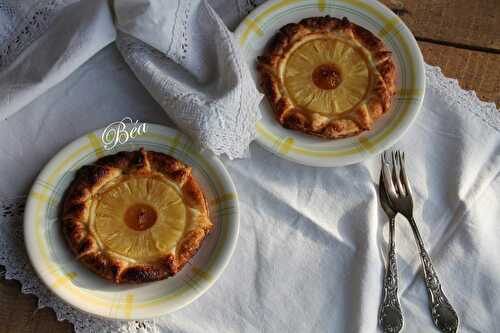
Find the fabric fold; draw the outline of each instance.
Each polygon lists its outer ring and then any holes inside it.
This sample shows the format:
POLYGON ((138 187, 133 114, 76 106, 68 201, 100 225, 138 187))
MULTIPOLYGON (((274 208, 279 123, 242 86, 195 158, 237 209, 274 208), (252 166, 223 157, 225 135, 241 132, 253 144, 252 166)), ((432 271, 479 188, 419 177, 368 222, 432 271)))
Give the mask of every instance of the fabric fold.
POLYGON ((68 4, 58 12, 45 32, 25 50, 11 63, 0 69, 0 118, 5 119, 20 110, 45 92, 63 80, 105 46, 114 41, 116 34, 110 10, 106 1, 96 0, 88 0, 68 4))
POLYGON ((179 1, 175 4, 154 0, 128 1, 115 2, 118 29, 117 46, 136 76, 179 128, 203 146, 210 149, 217 155, 225 154, 231 159, 246 156, 250 142, 256 137, 255 124, 260 118, 259 104, 262 98, 256 87, 249 70, 228 29, 206 1, 179 1))

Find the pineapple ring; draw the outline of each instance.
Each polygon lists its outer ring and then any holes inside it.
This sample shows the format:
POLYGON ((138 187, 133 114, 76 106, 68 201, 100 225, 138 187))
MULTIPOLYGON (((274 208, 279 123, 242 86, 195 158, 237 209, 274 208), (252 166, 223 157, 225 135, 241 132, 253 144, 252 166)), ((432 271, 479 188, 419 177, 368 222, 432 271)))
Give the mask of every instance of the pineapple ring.
POLYGON ((323 114, 349 112, 364 99, 370 87, 371 80, 368 61, 362 49, 350 43, 335 39, 315 39, 299 46, 293 51, 284 67, 284 83, 287 91, 294 104, 302 109, 323 114))
POLYGON ((384 113, 388 111, 395 91, 395 67, 390 54, 380 39, 364 28, 350 22, 345 18, 341 20, 327 16, 307 18, 297 23, 287 24, 274 36, 262 56, 258 58, 257 67, 261 77, 261 86, 273 109, 277 119, 284 127, 320 137, 331 139, 353 136, 370 129, 375 121, 384 113))
POLYGON ((120 182, 99 195, 99 199, 95 211, 95 218, 91 220, 90 228, 99 240, 108 251, 137 260, 151 260, 171 251, 182 237, 187 221, 188 212, 176 185, 171 183, 167 180, 160 180, 148 177, 133 177, 120 182))
POLYGON ((62 220, 63 232, 70 248, 80 261, 97 274, 115 283, 130 282, 136 283, 159 280, 176 274, 196 253, 207 235, 213 226, 208 216, 208 208, 203 194, 189 167, 170 156, 161 153, 141 150, 132 152, 122 152, 99 159, 95 164, 81 167, 63 199, 62 220))

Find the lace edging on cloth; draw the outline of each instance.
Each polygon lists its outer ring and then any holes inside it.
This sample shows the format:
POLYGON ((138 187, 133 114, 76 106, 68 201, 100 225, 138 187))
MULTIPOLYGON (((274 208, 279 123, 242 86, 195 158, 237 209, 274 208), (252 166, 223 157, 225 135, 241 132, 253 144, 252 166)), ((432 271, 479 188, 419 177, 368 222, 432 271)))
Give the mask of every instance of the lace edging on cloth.
POLYGON ((491 102, 485 102, 480 100, 475 91, 471 90, 465 90, 461 88, 457 79, 445 77, 440 67, 426 64, 427 85, 435 87, 448 98, 445 101, 445 103, 452 104, 459 104, 463 108, 471 112, 489 126, 500 132, 500 112, 496 107, 495 103, 491 102))
POLYGON ((22 284, 21 292, 25 294, 34 294, 38 299, 38 308, 50 307, 54 310, 59 321, 67 320, 74 325, 75 332, 79 333, 88 332, 113 333, 111 332, 128 333, 148 333, 157 331, 154 325, 153 321, 117 321, 101 319, 82 312, 74 308, 60 300, 53 294, 48 289, 41 281, 34 271, 30 263, 25 249, 23 237, 23 216, 26 197, 18 197, 10 199, 0 198, 0 265, 4 266, 4 278, 17 280, 22 284))
POLYGON ((44 33, 52 21, 55 17, 57 12, 64 4, 62 0, 52 0, 48 1, 38 1, 30 10, 16 25, 11 33, 11 37, 0 46, 0 69, 8 65, 26 48, 30 45, 44 33))

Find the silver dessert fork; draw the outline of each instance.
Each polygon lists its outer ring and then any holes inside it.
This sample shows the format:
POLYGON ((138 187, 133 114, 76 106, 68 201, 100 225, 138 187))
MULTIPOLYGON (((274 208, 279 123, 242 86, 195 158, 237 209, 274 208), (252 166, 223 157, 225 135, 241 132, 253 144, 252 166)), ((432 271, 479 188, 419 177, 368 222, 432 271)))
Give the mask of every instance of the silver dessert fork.
MULTIPOLYGON (((398 296, 398 278, 394 236, 395 232, 395 217, 397 213, 391 208, 386 192, 383 179, 383 174, 382 169, 380 174, 379 187, 379 198, 382 207, 389 219, 389 242, 388 261, 384 278, 383 293, 383 300, 380 308, 379 317, 379 323, 385 333, 397 333, 402 329, 403 323, 403 318, 398 296)), ((382 166, 384 162, 382 159, 382 166)))
POLYGON ((434 323, 439 330, 443 332, 452 333, 456 332, 458 327, 458 317, 455 311, 449 302, 442 289, 440 282, 427 252, 413 216, 413 201, 411 188, 405 170, 405 155, 397 151, 391 154, 391 164, 384 152, 383 157, 383 166, 382 168, 384 185, 389 199, 390 205, 395 211, 402 214, 409 222, 415 238, 419 251, 423 268, 423 272, 430 302, 431 314, 434 323), (392 163, 392 173, 388 169, 392 163))

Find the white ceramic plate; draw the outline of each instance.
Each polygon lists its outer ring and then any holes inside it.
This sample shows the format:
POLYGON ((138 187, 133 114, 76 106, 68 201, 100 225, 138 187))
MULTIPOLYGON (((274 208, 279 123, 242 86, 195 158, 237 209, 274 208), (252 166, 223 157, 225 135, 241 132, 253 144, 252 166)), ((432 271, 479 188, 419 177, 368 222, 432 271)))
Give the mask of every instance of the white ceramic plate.
POLYGON ((265 100, 260 106, 263 118, 257 125, 257 141, 264 147, 277 155, 301 164, 324 167, 345 165, 355 163, 377 154, 393 145, 409 127, 417 115, 422 104, 425 88, 425 76, 423 59, 416 41, 410 31, 398 17, 383 5, 376 1, 328 0, 271 0, 258 7, 244 19, 235 32, 236 38, 250 67, 255 81, 259 82, 255 68, 256 60, 269 40, 283 25, 309 17, 328 15, 339 18, 346 17, 351 21, 370 30, 379 37, 392 52, 397 69, 397 94, 393 101, 392 110, 377 121, 373 129, 356 137, 336 140, 325 140, 283 128, 275 119, 269 104, 265 100))
POLYGON ((102 149, 101 136, 103 129, 92 132, 74 141, 57 154, 45 167, 36 180, 29 194, 24 219, 24 233, 27 250, 31 261, 36 271, 45 284, 59 297, 76 308, 98 316, 116 319, 141 319, 159 316, 176 310, 188 304, 204 293, 217 279, 223 271, 233 252, 237 241, 239 226, 239 213, 237 195, 233 182, 220 160, 211 153, 202 151, 177 131, 159 125, 147 124, 147 133, 109 151, 102 149), (212 219, 215 225, 214 229, 204 242, 198 253, 184 269, 174 277, 161 281, 136 285, 131 284, 115 285, 94 274, 78 262, 72 255, 63 238, 58 217, 59 205, 65 190, 74 177, 75 171, 84 165, 94 162, 97 158, 124 150, 136 150, 141 148, 167 153, 192 166, 194 175, 199 181, 206 195, 212 219))

